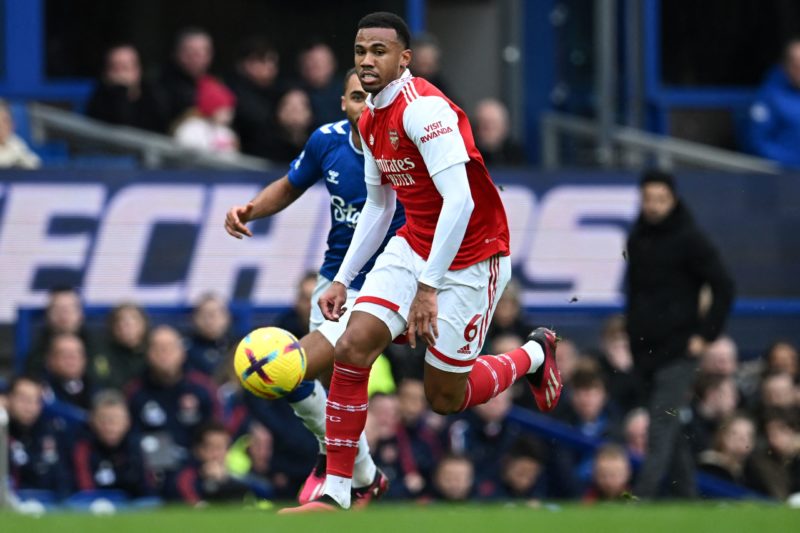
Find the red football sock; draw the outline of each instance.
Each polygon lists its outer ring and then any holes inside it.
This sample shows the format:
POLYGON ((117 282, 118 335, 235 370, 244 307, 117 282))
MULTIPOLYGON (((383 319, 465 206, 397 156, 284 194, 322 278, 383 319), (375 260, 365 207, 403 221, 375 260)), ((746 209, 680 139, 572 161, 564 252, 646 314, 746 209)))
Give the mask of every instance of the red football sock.
POLYGON ((517 378, 526 374, 530 367, 531 360, 526 351, 520 347, 508 353, 495 356, 491 355, 478 357, 468 377, 467 388, 464 400, 460 410, 464 410, 475 405, 483 404, 511 386, 517 378))
POLYGON ((352 478, 354 464, 358 449, 358 440, 366 424, 368 401, 368 381, 371 369, 351 365, 335 361, 326 408, 326 436, 325 440, 327 451, 327 474, 348 478, 352 478))

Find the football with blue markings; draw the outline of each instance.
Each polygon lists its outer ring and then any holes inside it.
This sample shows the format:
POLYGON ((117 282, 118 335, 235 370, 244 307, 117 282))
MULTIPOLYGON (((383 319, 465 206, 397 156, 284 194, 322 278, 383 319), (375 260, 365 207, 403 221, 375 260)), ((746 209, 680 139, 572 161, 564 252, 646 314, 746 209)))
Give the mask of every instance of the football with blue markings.
POLYGON ((306 371, 306 356, 297 338, 289 332, 277 327, 265 327, 254 330, 243 338, 238 345, 234 358, 235 371, 245 389, 259 397, 267 399, 276 399, 284 396, 296 388, 303 379, 306 371))

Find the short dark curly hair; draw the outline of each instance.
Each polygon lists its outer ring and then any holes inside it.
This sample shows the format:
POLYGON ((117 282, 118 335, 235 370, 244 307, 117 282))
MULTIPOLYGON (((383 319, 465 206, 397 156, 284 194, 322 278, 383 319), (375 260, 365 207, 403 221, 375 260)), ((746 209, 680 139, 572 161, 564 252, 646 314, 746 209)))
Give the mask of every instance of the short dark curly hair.
POLYGON ((371 28, 385 28, 394 29, 401 44, 407 49, 411 47, 411 40, 410 31, 404 19, 394 13, 386 12, 373 12, 363 17, 358 24, 358 29, 371 28))

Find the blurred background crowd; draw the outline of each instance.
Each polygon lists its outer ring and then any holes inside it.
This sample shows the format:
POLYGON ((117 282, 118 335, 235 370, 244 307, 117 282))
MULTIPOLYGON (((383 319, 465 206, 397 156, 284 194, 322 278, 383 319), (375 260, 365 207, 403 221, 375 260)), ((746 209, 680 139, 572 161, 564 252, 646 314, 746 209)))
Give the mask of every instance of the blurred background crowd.
MULTIPOLYGON (((122 303, 105 317, 105 324, 86 324, 78 292, 64 287, 53 291, 24 372, 10 378, 1 397, 11 417, 10 463, 13 488, 54 502, 79 491, 118 489, 131 499, 155 497, 194 504, 201 501, 240 500, 245 494, 292 500, 316 460, 317 444, 285 401, 264 401, 244 392, 231 372, 231 356, 236 342, 226 301, 210 293, 198 301, 187 323, 154 324, 136 303, 122 303)), ((636 370, 623 315, 614 315, 604 321, 601 336, 591 345, 578 345, 565 336, 558 345, 557 358, 566 387, 560 405, 546 422, 571 433, 573 438, 584 441, 585 449, 560 446, 556 440, 530 433, 511 413, 536 409, 524 383, 458 416, 444 417, 432 413, 426 401, 421 376, 424 351, 394 344, 385 354, 389 364, 373 371, 366 435, 377 463, 393 481, 387 498, 423 501, 468 499, 537 501, 572 498, 586 502, 630 498, 641 461, 648 455, 648 391, 636 370)), ((784 499, 800 489, 800 376, 797 347, 787 341, 768 342, 759 358, 741 362, 735 341, 723 334, 703 350, 691 383, 691 403, 666 414, 680 421, 681 435, 691 450, 692 467, 769 498, 784 499)), ((519 345, 533 326, 521 310, 517 287, 513 281, 502 297, 487 337, 485 353, 503 353, 519 345)), ((303 336, 315 277, 310 274, 299 283, 295 306, 273 322, 303 336)), ((688 489, 673 482, 659 488, 655 497, 682 496, 688 489)))

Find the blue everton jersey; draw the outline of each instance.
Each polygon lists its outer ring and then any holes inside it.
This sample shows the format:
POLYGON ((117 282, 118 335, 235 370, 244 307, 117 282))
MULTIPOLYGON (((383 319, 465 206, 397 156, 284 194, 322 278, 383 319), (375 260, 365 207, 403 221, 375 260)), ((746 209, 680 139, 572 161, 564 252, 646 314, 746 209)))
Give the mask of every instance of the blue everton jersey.
MULTIPOLYGON (((306 144, 302 153, 292 162, 288 175, 289 182, 298 189, 306 189, 322 178, 330 194, 331 204, 331 228, 328 236, 326 253, 320 272, 326 278, 332 280, 338 271, 351 241, 358 218, 366 200, 366 187, 364 179, 364 154, 353 145, 350 133, 352 128, 347 120, 324 125, 314 131, 306 144)), ((389 232, 378 253, 382 250, 388 240, 404 223, 405 219, 402 207, 398 204, 389 232)), ((373 267, 375 256, 365 265, 361 274, 353 280, 351 287, 360 291, 366 273, 373 267)))

